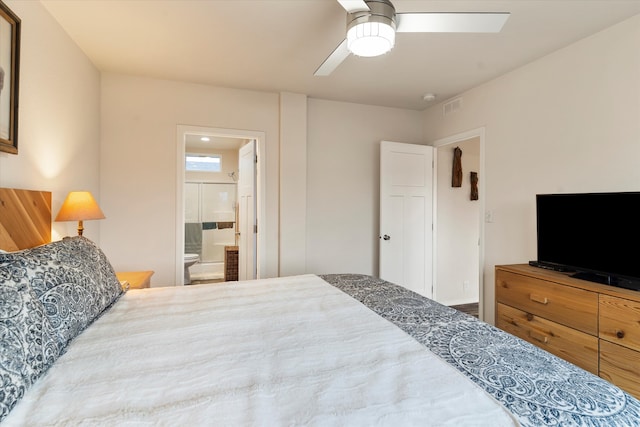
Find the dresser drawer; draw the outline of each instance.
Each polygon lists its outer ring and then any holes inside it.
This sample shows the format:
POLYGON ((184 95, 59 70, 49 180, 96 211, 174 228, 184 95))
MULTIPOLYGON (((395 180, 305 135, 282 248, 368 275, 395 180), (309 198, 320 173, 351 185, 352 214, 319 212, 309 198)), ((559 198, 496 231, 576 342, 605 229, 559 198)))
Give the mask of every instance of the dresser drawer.
POLYGON ((496 325, 500 328, 539 347, 592 373, 598 375, 598 337, 590 335, 503 304, 498 303, 496 325))
POLYGON ((640 399, 640 352, 635 351, 619 345, 614 344, 604 340, 600 340, 600 376, 610 382, 622 388, 631 394, 640 399))
POLYGON ((599 337, 605 340, 636 350, 640 351, 640 302, 628 300, 627 299, 601 294, 599 298, 599 320, 600 324, 599 329, 599 337))
POLYGON ((496 270, 496 301, 545 318, 569 327, 574 328, 597 337, 598 331, 598 294, 596 293, 539 279, 502 270, 496 270))

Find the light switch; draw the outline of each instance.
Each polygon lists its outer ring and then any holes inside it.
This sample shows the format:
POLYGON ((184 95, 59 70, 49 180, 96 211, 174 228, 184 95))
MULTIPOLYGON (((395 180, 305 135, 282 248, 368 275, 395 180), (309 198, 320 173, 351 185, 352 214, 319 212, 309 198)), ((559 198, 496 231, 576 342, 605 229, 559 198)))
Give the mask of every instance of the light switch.
POLYGON ((494 221, 494 214, 492 210, 489 210, 485 211, 485 222, 488 223, 493 223, 494 221))

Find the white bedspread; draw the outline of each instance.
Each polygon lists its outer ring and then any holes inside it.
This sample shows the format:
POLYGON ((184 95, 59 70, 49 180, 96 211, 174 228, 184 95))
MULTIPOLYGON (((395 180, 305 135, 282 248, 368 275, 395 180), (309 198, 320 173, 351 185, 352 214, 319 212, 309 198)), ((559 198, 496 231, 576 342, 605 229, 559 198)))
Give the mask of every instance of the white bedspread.
POLYGON ((251 425, 268 426, 289 425, 504 426, 517 424, 506 410, 476 385, 396 327, 316 276, 307 275, 250 282, 130 291, 108 312, 72 342, 67 352, 27 394, 5 421, 7 426, 70 425, 139 425, 192 426, 251 425))

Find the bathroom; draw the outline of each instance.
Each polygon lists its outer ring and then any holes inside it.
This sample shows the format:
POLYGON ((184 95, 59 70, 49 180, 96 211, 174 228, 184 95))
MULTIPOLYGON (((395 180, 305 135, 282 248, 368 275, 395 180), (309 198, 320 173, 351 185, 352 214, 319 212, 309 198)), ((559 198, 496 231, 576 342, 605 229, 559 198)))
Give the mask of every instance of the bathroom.
MULTIPOLYGON (((184 224, 185 284, 196 284, 220 282, 225 280, 225 255, 229 260, 229 253, 235 252, 237 261, 237 236, 236 232, 237 212, 238 147, 244 141, 234 138, 218 138, 200 135, 187 135, 186 142, 184 196, 184 224)), ((232 271, 232 266, 227 272, 232 271)))

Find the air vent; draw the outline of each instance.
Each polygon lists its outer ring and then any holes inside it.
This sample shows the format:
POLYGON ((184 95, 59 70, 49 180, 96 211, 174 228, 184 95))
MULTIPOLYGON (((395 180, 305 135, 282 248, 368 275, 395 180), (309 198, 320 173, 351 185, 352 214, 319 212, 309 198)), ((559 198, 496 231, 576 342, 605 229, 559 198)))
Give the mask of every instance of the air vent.
POLYGON ((459 110, 461 108, 462 104, 462 98, 457 98, 443 104, 443 115, 445 116, 459 110))

